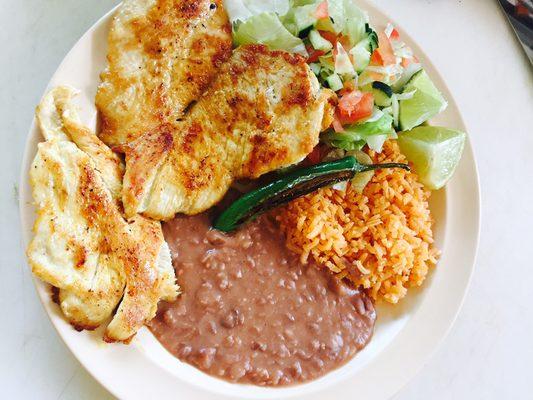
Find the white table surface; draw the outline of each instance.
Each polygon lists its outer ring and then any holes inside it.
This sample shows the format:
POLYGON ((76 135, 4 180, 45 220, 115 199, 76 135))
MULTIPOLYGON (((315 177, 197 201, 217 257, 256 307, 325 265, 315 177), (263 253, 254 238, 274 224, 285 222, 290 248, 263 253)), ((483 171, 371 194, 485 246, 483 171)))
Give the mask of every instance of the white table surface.
MULTIPOLYGON (((533 281, 533 70, 494 0, 375 0, 415 38, 443 75, 462 110, 476 154, 481 177, 483 219, 481 240, 476 271, 465 304, 451 333, 420 373, 395 399, 533 399, 533 307, 531 297, 533 281)), ((85 30, 118 1, 113 0, 0 0, 0 119, 1 123, 0 166, 0 234, 0 314, 4 322, 0 330, 0 398, 35 399, 106 399, 111 397, 76 361, 54 331, 37 298, 23 254, 19 230, 17 186, 25 137, 36 105, 50 77, 66 53, 85 30)))

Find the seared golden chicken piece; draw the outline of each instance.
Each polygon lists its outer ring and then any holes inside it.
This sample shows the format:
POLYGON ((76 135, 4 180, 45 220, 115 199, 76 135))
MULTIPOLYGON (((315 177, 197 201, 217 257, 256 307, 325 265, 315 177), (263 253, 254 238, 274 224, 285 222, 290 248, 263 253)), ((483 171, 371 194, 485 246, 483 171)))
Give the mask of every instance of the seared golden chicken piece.
POLYGON ((121 208, 112 194, 124 168, 121 161, 89 130, 80 124, 75 110, 70 102, 75 91, 64 86, 50 91, 37 110, 37 117, 46 141, 40 144, 30 172, 30 180, 37 209, 37 217, 34 227, 35 234, 27 252, 33 272, 41 279, 59 289, 58 300, 64 315, 77 329, 94 329, 110 317, 119 303, 118 311, 107 328, 105 338, 109 341, 128 341, 143 324, 154 317, 159 299, 173 300, 178 291, 167 245, 164 240, 160 223, 138 216, 128 221, 122 217, 121 208))
POLYGON ((155 129, 163 123, 180 119, 186 107, 202 93, 211 81, 219 66, 230 57, 232 46, 231 28, 221 0, 124 0, 113 20, 108 40, 108 68, 101 74, 102 82, 97 92, 96 103, 102 115, 102 131, 99 136, 110 146, 120 146, 147 132, 155 129))
POLYGON ((117 201, 121 201, 122 183, 124 172, 124 165, 120 157, 115 153, 90 130, 81 123, 78 114, 73 105, 73 99, 79 92, 74 88, 67 86, 59 86, 47 93, 36 111, 36 117, 43 135, 47 141, 58 140, 71 140, 84 152, 91 157, 99 169, 107 187, 117 201))
POLYGON ((139 213, 157 219, 166 220, 172 218, 176 213, 195 214, 210 208, 224 196, 234 179, 258 177, 263 174, 301 161, 318 142, 326 107, 331 91, 321 91, 317 79, 301 56, 279 51, 271 51, 263 45, 250 45, 237 48, 229 62, 223 65, 217 77, 202 97, 193 105, 183 121, 172 124, 165 124, 141 137, 126 147, 126 167, 123 201, 127 217, 139 213))

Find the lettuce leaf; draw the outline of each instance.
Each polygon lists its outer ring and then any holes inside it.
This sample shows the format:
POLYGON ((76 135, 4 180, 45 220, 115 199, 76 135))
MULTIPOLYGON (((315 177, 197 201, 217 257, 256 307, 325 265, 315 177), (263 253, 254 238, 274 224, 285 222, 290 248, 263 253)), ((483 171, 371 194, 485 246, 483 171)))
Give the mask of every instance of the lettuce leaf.
POLYGON ((369 20, 368 15, 363 11, 355 4, 354 0, 343 0, 344 11, 345 21, 345 25, 342 33, 349 37, 352 47, 366 37, 366 32, 365 27, 369 20))
POLYGON ((245 21, 234 25, 233 39, 236 45, 240 45, 254 43, 266 44, 271 48, 275 50, 284 50, 290 52, 308 55, 303 41, 289 32, 281 22, 277 14, 272 13, 263 13, 250 17, 245 21))
POLYGON ((243 0, 224 0, 224 6, 228 15, 230 21, 233 25, 239 21, 245 21, 253 15, 249 9, 245 5, 243 0))
POLYGON ((378 120, 371 122, 365 122, 344 127, 345 132, 335 132, 331 130, 327 132, 322 136, 322 140, 326 143, 332 146, 347 150, 360 150, 366 144, 375 151, 380 151, 384 142, 394 131, 392 127, 393 119, 389 114, 384 114, 378 120))
POLYGON ((327 0, 328 8, 328 12, 335 32, 339 33, 343 31, 346 25, 346 20, 345 11, 344 0, 327 0))
POLYGON ((275 13, 281 16, 288 13, 291 5, 289 0, 271 0, 267 1, 261 0, 224 0, 224 5, 230 20, 233 23, 240 21, 244 22, 252 16, 261 14, 266 12, 269 13, 275 13))
POLYGON ((267 1, 263 0, 243 0, 245 6, 250 10, 253 15, 257 15, 266 12, 270 13, 271 12, 275 13, 280 16, 284 15, 288 12, 290 8, 290 4, 289 0, 271 0, 267 1))

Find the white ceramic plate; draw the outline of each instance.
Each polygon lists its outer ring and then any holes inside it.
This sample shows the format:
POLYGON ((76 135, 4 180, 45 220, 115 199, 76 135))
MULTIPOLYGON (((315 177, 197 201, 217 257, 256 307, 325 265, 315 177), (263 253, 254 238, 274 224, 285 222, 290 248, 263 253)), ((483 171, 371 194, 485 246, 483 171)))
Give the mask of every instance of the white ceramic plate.
MULTIPOLYGON (((384 399, 390 397, 413 377, 448 332, 461 306, 473 270, 479 234, 480 204, 477 172, 471 145, 467 143, 463 157, 454 177, 445 190, 434 193, 430 204, 435 221, 435 240, 443 254, 438 266, 420 290, 411 290, 408 297, 397 306, 382 306, 378 308, 378 320, 373 340, 366 348, 344 367, 313 382, 293 387, 277 389, 232 384, 213 378, 174 358, 160 345, 146 328, 142 329, 130 345, 106 344, 100 340, 101 332, 76 332, 61 316, 57 306, 51 301, 49 287, 38 280, 36 286, 46 311, 62 339, 82 365, 104 386, 117 397, 130 399, 143 398, 227 399, 244 398, 264 399, 268 398, 345 399, 357 397, 363 399, 384 399)), ((68 84, 82 90, 79 101, 82 111, 82 118, 90 126, 96 126, 95 95, 100 73, 106 65, 106 39, 112 15, 111 11, 99 21, 82 37, 65 58, 49 83, 49 88, 62 84, 68 84)), ((27 172, 36 152, 36 145, 42 139, 34 122, 31 128, 26 146, 20 185, 20 206, 23 235, 26 245, 30 240, 34 214, 27 172)), ((443 80, 418 46, 399 26, 403 38, 413 49, 438 87, 442 90, 449 103, 447 111, 433 120, 433 124, 447 126, 467 131, 452 96, 443 80)), ((391 19, 366 1, 358 1, 362 8, 368 11, 374 26, 383 27, 391 19)))

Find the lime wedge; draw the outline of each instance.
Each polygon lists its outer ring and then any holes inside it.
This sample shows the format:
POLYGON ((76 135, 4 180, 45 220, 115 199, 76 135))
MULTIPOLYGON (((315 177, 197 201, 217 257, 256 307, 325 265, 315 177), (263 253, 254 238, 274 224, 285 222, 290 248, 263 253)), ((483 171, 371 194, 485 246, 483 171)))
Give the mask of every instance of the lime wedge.
POLYGON ((461 157, 466 138, 466 134, 459 131, 446 128, 431 126, 421 126, 408 131, 399 133, 398 140, 401 151, 413 165, 415 170, 421 181, 426 187, 432 190, 436 190, 442 188, 452 176, 461 157))
POLYGON ((409 130, 423 123, 444 110, 447 106, 447 102, 432 82, 425 71, 421 70, 414 75, 407 83, 403 89, 403 93, 408 93, 416 90, 412 98, 404 100, 400 100, 399 105, 399 121, 400 129, 405 130, 409 130))

